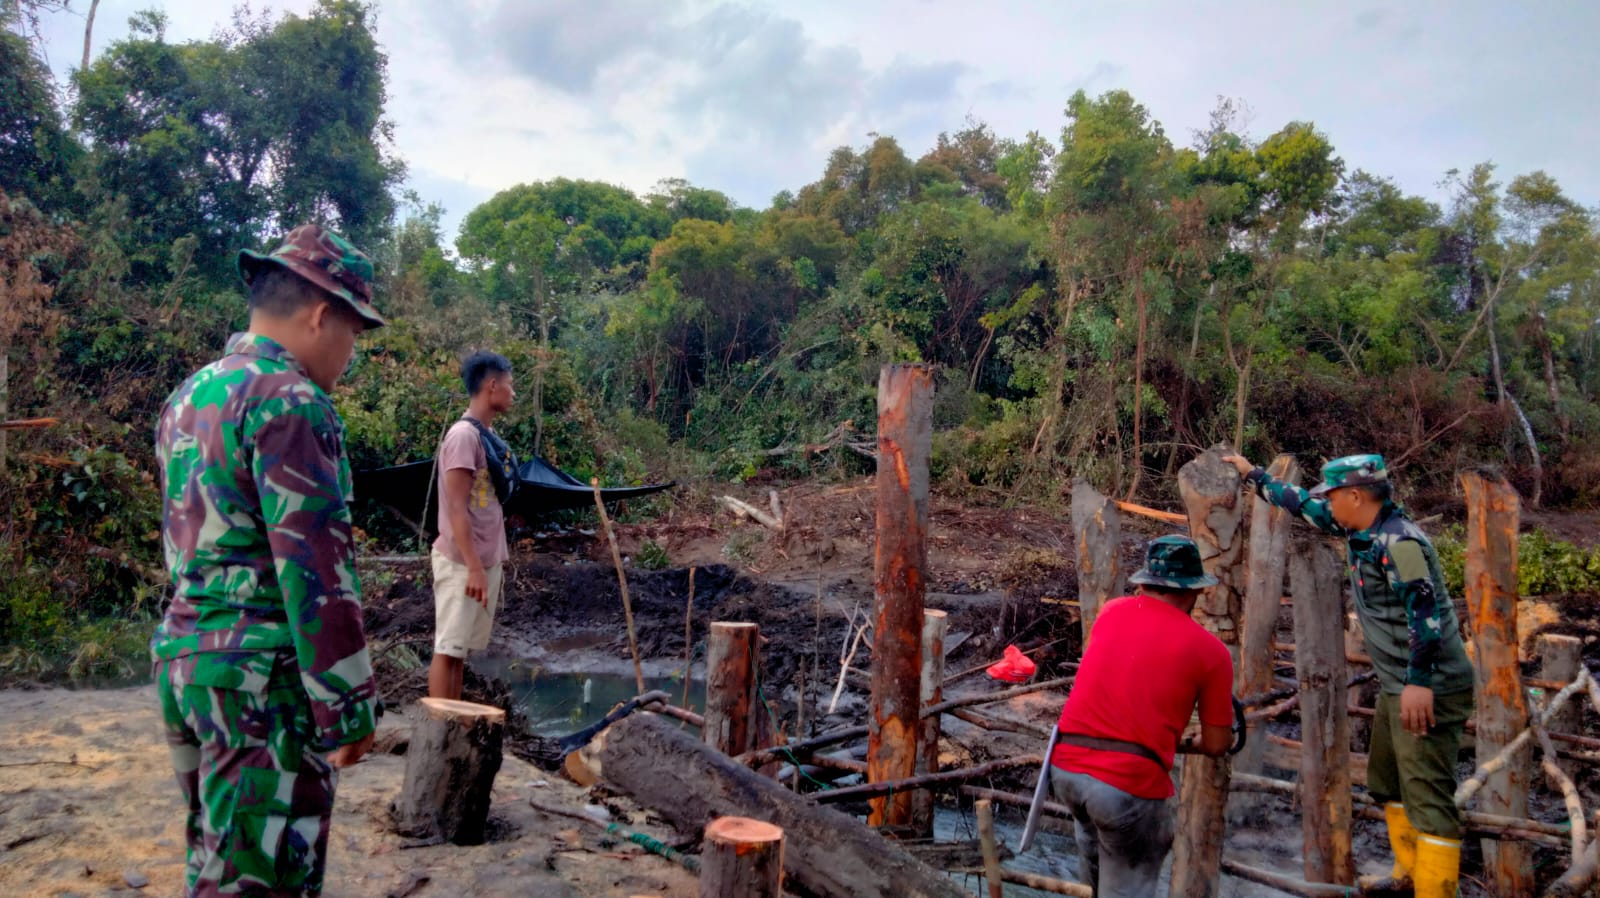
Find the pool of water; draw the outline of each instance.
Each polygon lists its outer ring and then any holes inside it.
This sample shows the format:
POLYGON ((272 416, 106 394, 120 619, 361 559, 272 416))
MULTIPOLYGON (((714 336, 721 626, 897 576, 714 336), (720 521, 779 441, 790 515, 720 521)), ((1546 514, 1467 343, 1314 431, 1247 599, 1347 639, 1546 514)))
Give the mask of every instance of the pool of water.
MULTIPOLYGON (((475 658, 469 663, 478 674, 501 680, 512 693, 513 700, 527 718, 530 731, 537 735, 557 737, 572 733, 598 721, 615 706, 639 695, 635 678, 630 675, 598 674, 579 672, 552 672, 533 662, 510 658, 475 658)), ((683 677, 645 677, 645 691, 660 689, 673 696, 673 703, 701 713, 705 703, 704 680, 693 678, 689 680, 686 702, 683 677)))

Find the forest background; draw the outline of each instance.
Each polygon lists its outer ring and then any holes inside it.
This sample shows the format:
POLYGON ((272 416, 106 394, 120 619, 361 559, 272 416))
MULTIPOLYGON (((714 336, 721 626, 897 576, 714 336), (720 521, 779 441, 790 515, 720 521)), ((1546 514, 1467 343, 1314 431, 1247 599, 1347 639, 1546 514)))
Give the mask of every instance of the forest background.
MULTIPOLYGON (((969 119, 914 157, 889 134, 831 152, 814 181, 750 209, 709 186, 668 179, 647 193, 539 172, 470 211, 455 236, 443 233, 441 208, 407 190, 386 114, 386 58, 372 31, 373 7, 355 0, 321 0, 307 16, 238 14, 207 41, 169 42, 162 13, 138 13, 128 34, 57 83, 40 57, 38 23, 64 0, 0 0, 0 421, 54 416, 54 427, 0 433, 0 677, 95 673, 136 656, 166 595, 150 434, 165 396, 247 320, 233 256, 309 219, 338 228, 376 259, 378 304, 393 324, 365 338, 336 396, 356 469, 426 458, 463 405, 457 370, 464 352, 490 346, 513 359, 523 400, 502 427, 516 448, 613 485, 675 478, 693 486, 632 514, 709 501, 705 484, 758 478, 846 477, 871 469, 847 444, 873 434, 877 369, 887 361, 937 364, 934 474, 938 487, 986 502, 1059 504, 1074 476, 1117 496, 1162 504, 1176 468, 1199 449, 1225 440, 1258 460, 1289 451, 1309 467, 1355 450, 1386 454, 1410 505, 1449 507, 1457 470, 1489 464, 1504 472, 1532 507, 1588 509, 1600 504, 1600 236, 1595 215, 1541 171, 1502 173, 1487 163, 1441 173, 1446 202, 1410 195, 1380 173, 1349 169, 1313 122, 1292 121, 1265 135, 1248 133, 1242 101, 1220 98, 1207 129, 1175 137, 1126 91, 1065 97, 1064 120, 1012 137, 969 119)), ((1531 534, 1524 572, 1570 591, 1600 590, 1600 555, 1531 534)), ((361 503, 357 519, 370 545, 390 549, 415 539, 379 508, 361 503)))

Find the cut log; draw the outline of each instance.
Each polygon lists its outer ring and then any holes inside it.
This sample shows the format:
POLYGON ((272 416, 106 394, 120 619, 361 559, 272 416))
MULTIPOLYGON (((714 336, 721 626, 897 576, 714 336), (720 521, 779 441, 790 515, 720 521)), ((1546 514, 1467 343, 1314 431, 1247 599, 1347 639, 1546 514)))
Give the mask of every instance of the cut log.
MULTIPOLYGON (((1540 674, 1543 680, 1566 684, 1576 678, 1582 663, 1583 640, 1569 635, 1543 634, 1536 639, 1536 650, 1541 662, 1540 674)), ((1570 703, 1549 720, 1548 730, 1551 735, 1576 733, 1580 731, 1582 705, 1570 703)), ((1571 761, 1561 761, 1560 766, 1570 776, 1575 768, 1571 761)))
POLYGON ((1349 763, 1349 716, 1346 710, 1348 688, 1342 630, 1327 625, 1342 618, 1343 593, 1339 561, 1323 539, 1297 541, 1290 564, 1291 583, 1294 600, 1294 628, 1298 647, 1296 666, 1300 690, 1302 750, 1300 771, 1304 872, 1306 881, 1350 885, 1356 883, 1351 838, 1351 781, 1349 763))
POLYGON ((1100 608, 1108 601, 1122 595, 1123 583, 1119 557, 1121 537, 1119 505, 1096 490, 1086 479, 1080 477, 1073 480, 1070 515, 1075 538, 1077 562, 1078 597, 1083 645, 1087 646, 1091 629, 1100 608))
POLYGON ((971 898, 957 885, 851 817, 793 793, 705 745, 656 715, 640 712, 618 722, 580 751, 585 764, 603 781, 656 812, 681 831, 696 832, 718 816, 745 816, 767 821, 785 830, 784 864, 785 875, 803 891, 826 898, 971 898))
POLYGON ((730 816, 717 818, 705 827, 700 879, 700 898, 778 898, 782 895, 784 831, 780 827, 754 819, 730 816))
MULTIPOLYGON (((1248 549, 1248 579, 1242 610, 1240 654, 1236 694, 1251 695, 1272 690, 1274 677, 1272 645, 1280 611, 1291 519, 1286 511, 1257 497, 1251 503, 1251 519, 1248 549)), ((1265 719, 1247 724, 1247 740, 1244 750, 1232 760, 1232 770, 1236 773, 1259 773, 1262 769, 1265 742, 1260 736, 1266 729, 1265 719)), ((1291 455, 1279 455, 1267 470, 1274 478, 1287 483, 1298 483, 1298 467, 1291 455)), ((1251 802, 1245 801, 1240 809, 1248 811, 1251 802)))
POLYGON ((505 712, 500 708, 461 701, 428 697, 419 701, 426 715, 415 725, 406 755, 406 769, 402 790, 391 809, 396 831, 407 837, 472 845, 483 843, 493 783, 502 761, 505 712))
POLYGON ((706 659, 707 691, 703 738, 711 746, 729 756, 742 754, 756 747, 755 713, 759 631, 757 624, 719 621, 711 623, 708 634, 706 659))
MULTIPOLYGON (((1468 473, 1461 475, 1468 515, 1465 567, 1465 591, 1473 633, 1477 732, 1475 745, 1480 763, 1498 754, 1524 730, 1529 716, 1520 679, 1517 631, 1517 536, 1520 515, 1517 494, 1505 481, 1468 473)), ((1534 889, 1532 857, 1526 846, 1486 842, 1483 847, 1485 873, 1493 893, 1502 898, 1531 898, 1534 889)), ((1478 807, 1485 812, 1516 817, 1527 817, 1527 790, 1531 775, 1531 752, 1524 748, 1487 779, 1478 807)))

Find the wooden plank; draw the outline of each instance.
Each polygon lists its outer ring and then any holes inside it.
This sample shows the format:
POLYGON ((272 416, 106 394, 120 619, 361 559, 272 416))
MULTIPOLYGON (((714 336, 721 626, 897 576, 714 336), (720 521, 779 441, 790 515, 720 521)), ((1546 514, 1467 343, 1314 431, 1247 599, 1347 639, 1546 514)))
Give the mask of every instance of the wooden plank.
MULTIPOLYGON (((878 393, 878 446, 876 484, 875 612, 872 640, 872 681, 867 763, 869 782, 897 781, 915 774, 920 712, 921 635, 926 587, 929 474, 933 372, 931 365, 886 365, 881 369, 878 393)), ((908 826, 912 819, 912 793, 904 792, 874 798, 869 821, 874 826, 908 826)))
POLYGON ((1328 624, 1342 620, 1343 595, 1339 561, 1323 539, 1298 540, 1289 564, 1294 606, 1294 629, 1297 643, 1296 670, 1300 692, 1302 749, 1300 771, 1304 872, 1306 881, 1353 885, 1355 878, 1351 841, 1351 787, 1349 765, 1349 716, 1347 712, 1347 678, 1342 629, 1328 624))
MULTIPOLYGON (((1526 727, 1528 718, 1519 671, 1517 631, 1517 535, 1520 511, 1517 493, 1502 479, 1490 479, 1476 473, 1461 474, 1468 512, 1465 568, 1466 598, 1472 625, 1476 696, 1476 751, 1480 763, 1494 757, 1526 727)), ((1484 842, 1484 866, 1491 892, 1502 898, 1530 898, 1533 893, 1532 857, 1525 845, 1484 842)), ((1527 789, 1531 774, 1530 751, 1522 750, 1501 770, 1489 776, 1478 803, 1483 812, 1514 817, 1527 817, 1527 789)))
MULTIPOLYGON (((1202 597, 1196 608, 1196 619, 1229 647, 1238 665, 1238 641, 1245 571, 1242 561, 1244 542, 1240 476, 1233 466, 1220 460, 1232 450, 1212 448, 1183 466, 1179 473, 1180 492, 1188 514, 1190 535, 1198 545, 1206 570, 1222 581, 1202 597)), ((1170 888, 1171 898, 1218 898, 1221 856, 1226 829, 1225 815, 1230 769, 1228 760, 1192 755, 1184 757, 1170 888)))
POLYGON ((1121 595, 1123 590, 1123 575, 1120 569, 1121 528, 1118 504, 1101 494, 1085 479, 1080 477, 1073 480, 1070 515, 1075 539, 1078 588, 1078 597, 1083 645, 1087 646, 1090 632, 1099 610, 1107 602, 1121 595))

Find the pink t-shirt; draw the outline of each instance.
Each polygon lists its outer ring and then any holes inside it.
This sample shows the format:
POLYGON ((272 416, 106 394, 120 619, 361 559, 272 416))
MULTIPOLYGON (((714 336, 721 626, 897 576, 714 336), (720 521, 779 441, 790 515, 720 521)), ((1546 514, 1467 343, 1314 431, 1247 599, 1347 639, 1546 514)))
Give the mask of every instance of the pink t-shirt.
POLYGON ((509 555, 502 507, 495 494, 486 463, 486 457, 478 430, 465 420, 456 423, 447 431, 438 456, 438 494, 440 498, 438 518, 439 536, 434 545, 435 550, 458 564, 466 563, 456 545, 455 534, 444 499, 446 472, 457 469, 472 471, 474 476, 467 503, 467 516, 473 545, 485 570, 502 563, 509 555))

